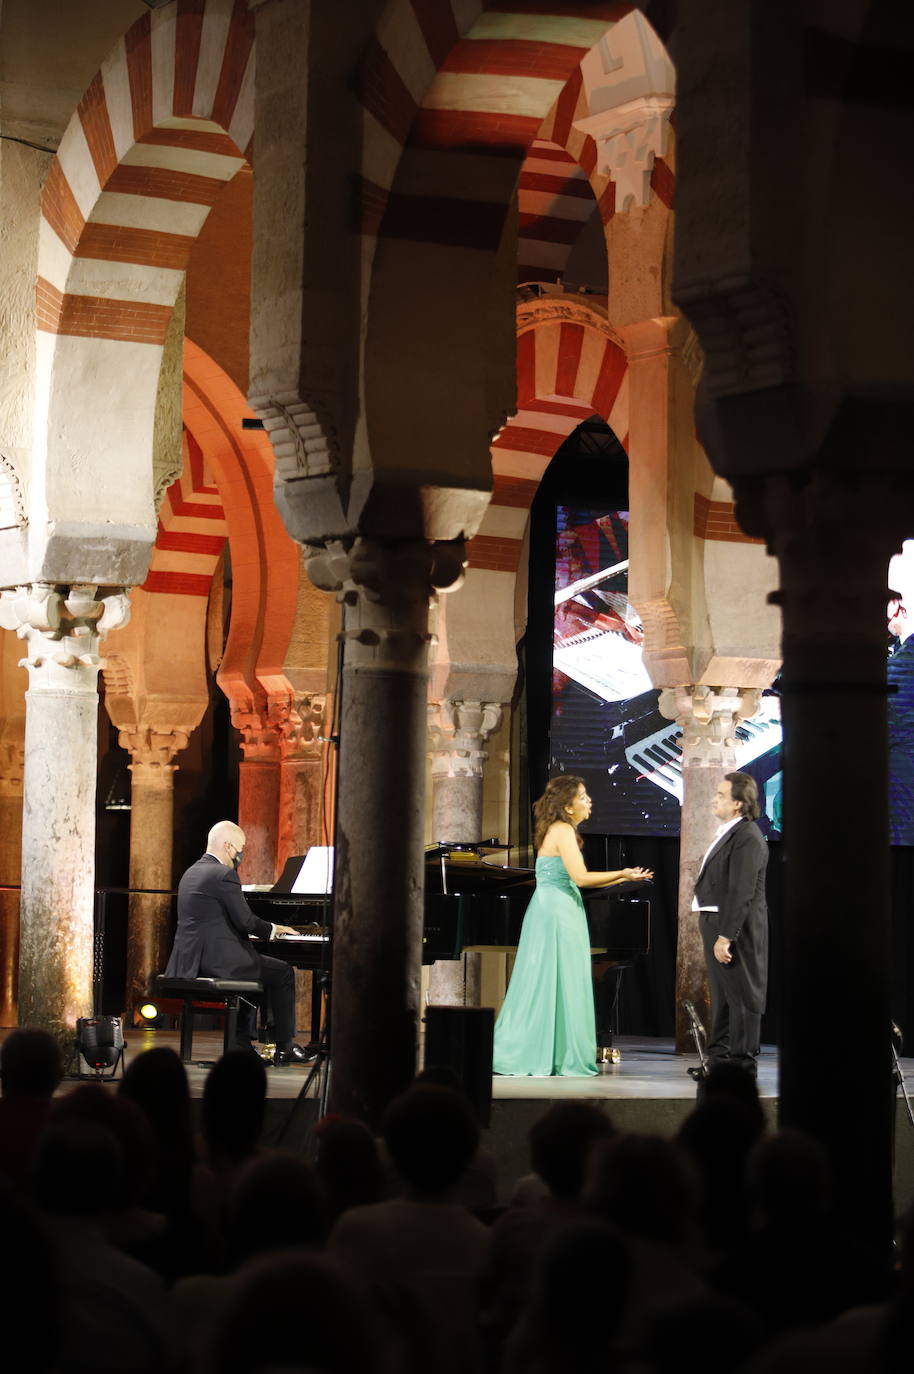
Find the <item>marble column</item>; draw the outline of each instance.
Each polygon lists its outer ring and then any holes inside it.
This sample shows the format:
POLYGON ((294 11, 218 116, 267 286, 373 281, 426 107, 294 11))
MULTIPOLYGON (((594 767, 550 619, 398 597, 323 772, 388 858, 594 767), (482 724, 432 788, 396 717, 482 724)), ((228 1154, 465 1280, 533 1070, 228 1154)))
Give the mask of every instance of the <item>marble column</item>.
POLYGON ((242 760, 239 765, 239 785, 238 822, 246 835, 243 881, 247 883, 272 884, 277 877, 277 849, 280 779, 280 732, 276 722, 268 718, 265 710, 232 710, 232 722, 241 735, 242 760))
MULTIPOLYGON (((147 727, 136 732, 120 731, 119 743, 130 752, 132 773, 129 885, 132 889, 170 889, 172 880, 175 754, 187 746, 188 732, 177 730, 163 733, 147 727)), ((149 994, 151 981, 155 974, 164 971, 169 949, 171 899, 167 896, 137 893, 129 898, 125 1016, 131 1024, 137 1009, 149 994)))
POLYGON ((352 543, 333 542, 308 562, 308 574, 316 586, 337 592, 344 608, 342 691, 340 725, 331 1032, 331 1111, 352 1113, 376 1125, 391 1098, 408 1085, 416 1069, 424 884, 424 828, 429 609, 434 592, 459 582, 464 564, 463 540, 438 544, 419 540, 381 542, 359 537, 352 543))
POLYGON ((676 1047, 679 1052, 691 1052, 694 1048, 681 1002, 690 999, 706 1028, 710 1030, 710 1008, 704 954, 696 916, 692 910, 694 887, 702 859, 719 825, 711 807, 719 783, 726 772, 735 770, 735 730, 740 720, 749 718, 758 710, 761 694, 758 689, 713 688, 703 683, 662 690, 659 704, 662 715, 675 720, 682 731, 683 796, 681 814, 676 985, 676 1047))
MULTIPOLYGON (((18 888, 21 872, 24 748, 23 742, 6 740, 0 746, 0 883, 18 888)), ((20 895, 18 891, 0 892, 0 1027, 11 1027, 17 1025, 18 999, 19 923, 20 895)))
POLYGON ((29 678, 26 705, 19 986, 19 1024, 42 1026, 66 1041, 72 1033, 77 1018, 92 1013, 93 919, 99 646, 103 634, 127 622, 130 600, 122 589, 108 594, 93 586, 62 587, 37 583, 1 594, 0 623, 26 641, 29 678))
MULTIPOLYGON (((429 727, 432 761, 432 837, 435 842, 474 843, 482 839, 483 777, 486 757, 485 741, 500 724, 502 709, 499 703, 445 700, 429 705, 429 727)), ((429 974, 429 1001, 435 1005, 461 1005, 478 1006, 480 1002, 480 954, 464 954, 460 961, 440 960, 431 966, 429 974)))

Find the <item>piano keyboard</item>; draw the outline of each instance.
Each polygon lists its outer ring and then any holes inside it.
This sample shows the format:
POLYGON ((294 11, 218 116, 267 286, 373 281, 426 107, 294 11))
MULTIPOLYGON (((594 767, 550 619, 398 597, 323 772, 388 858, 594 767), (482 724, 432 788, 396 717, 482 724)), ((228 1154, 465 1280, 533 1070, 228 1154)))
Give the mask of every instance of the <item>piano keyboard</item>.
MULTIPOLYGON (((664 789, 682 803, 682 767, 681 730, 674 722, 670 722, 667 726, 626 747, 625 753, 628 761, 643 777, 664 789)), ((782 739, 779 697, 771 696, 763 698, 761 711, 756 716, 740 722, 735 731, 736 744, 734 770, 739 770, 780 744, 782 739)))

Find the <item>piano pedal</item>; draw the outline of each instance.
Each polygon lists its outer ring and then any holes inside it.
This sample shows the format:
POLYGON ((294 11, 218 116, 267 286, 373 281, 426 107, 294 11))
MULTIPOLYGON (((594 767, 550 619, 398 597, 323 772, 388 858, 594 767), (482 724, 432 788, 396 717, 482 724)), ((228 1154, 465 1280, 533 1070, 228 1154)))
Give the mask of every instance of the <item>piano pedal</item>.
POLYGON ((621 1062, 621 1052, 618 1048, 612 1047, 598 1047, 597 1052, 597 1064, 599 1072, 605 1073, 609 1072, 610 1067, 621 1062))

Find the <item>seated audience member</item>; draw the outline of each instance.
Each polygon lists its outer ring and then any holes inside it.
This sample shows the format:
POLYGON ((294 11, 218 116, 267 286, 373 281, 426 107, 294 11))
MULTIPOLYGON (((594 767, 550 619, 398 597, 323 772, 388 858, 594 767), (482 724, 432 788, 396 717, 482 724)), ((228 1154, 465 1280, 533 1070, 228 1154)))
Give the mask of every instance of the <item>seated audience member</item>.
POLYGON ((223 1186, 228 1186, 241 1168, 258 1153, 266 1109, 267 1074, 264 1062, 250 1052, 234 1050, 220 1058, 208 1074, 204 1084, 201 1121, 205 1156, 210 1167, 223 1186))
POLYGON ((536 1262, 528 1304, 506 1346, 502 1374, 564 1374, 571 1369, 577 1374, 607 1374, 621 1365, 622 1352, 616 1349, 626 1311, 631 1278, 629 1248, 620 1231, 598 1220, 568 1222, 549 1236, 536 1262))
POLYGON ((32 1176, 33 1196, 47 1219, 57 1255, 64 1291, 64 1316, 61 1340, 67 1374, 158 1374, 172 1366, 173 1348, 171 1303, 163 1283, 149 1268, 113 1246, 105 1236, 113 1199, 123 1195, 125 1166, 121 1146, 110 1131, 84 1120, 72 1119, 49 1125, 38 1142, 32 1176))
POLYGON ((260 1258, 240 1272, 231 1285, 229 1298, 220 1310, 206 1362, 198 1367, 200 1374, 255 1374, 259 1371, 307 1371, 311 1374, 382 1374, 382 1360, 371 1313, 359 1292, 327 1262, 315 1255, 287 1253, 260 1258))
POLYGON ((381 1305, 395 1328, 394 1335, 410 1341, 414 1328, 422 1327, 424 1341, 435 1340, 437 1348, 424 1352, 436 1370, 469 1370, 477 1367, 477 1292, 486 1257, 489 1233, 462 1205, 451 1202, 451 1192, 478 1147, 478 1129, 468 1104, 457 1094, 440 1087, 417 1084, 391 1103, 383 1120, 383 1141, 404 1186, 402 1197, 348 1210, 339 1217, 329 1237, 328 1252, 345 1273, 363 1285, 381 1305))
POLYGON ((651 1374, 734 1374, 763 1348, 766 1338, 766 1327, 756 1312, 733 1299, 712 1292, 655 1307, 646 1319, 642 1352, 645 1365, 651 1374))
POLYGON ((600 1143, 594 1150, 581 1199, 595 1215, 619 1228, 631 1245, 632 1283, 628 1340, 639 1341, 645 1314, 660 1302, 699 1296, 707 1290, 693 1268, 696 1192, 685 1160, 672 1143, 650 1135, 628 1134, 600 1143))
POLYGON ((325 1191, 331 1225, 349 1208, 381 1201, 383 1187, 383 1174, 377 1140, 367 1125, 358 1119, 329 1114, 317 1123, 315 1130, 317 1150, 315 1169, 325 1191))
MULTIPOLYGON (((460 1179, 451 1191, 451 1200, 464 1205, 485 1221, 491 1217, 497 1203, 497 1167, 494 1154, 480 1143, 474 1155, 460 1179)), ((476 1115, 472 1102, 459 1076, 451 1066, 429 1064, 416 1074, 414 1081, 415 1085, 430 1084, 448 1088, 464 1098, 476 1115)))
POLYGON ((106 1237, 112 1244, 161 1273, 168 1273, 168 1243, 165 1216, 145 1206, 154 1163, 147 1121, 135 1103, 111 1091, 101 1083, 83 1083, 52 1102, 49 1124, 60 1125, 75 1121, 85 1122, 110 1132, 120 1146, 123 1166, 119 1191, 109 1188, 107 1198, 106 1237))
MULTIPOLYGON (((225 1234, 229 1269, 235 1270, 255 1259, 301 1248, 316 1249, 323 1245, 327 1231, 327 1208, 323 1190, 312 1167, 293 1154, 275 1151, 249 1161, 236 1180, 226 1208, 225 1234)), ((199 1370, 217 1317, 233 1291, 232 1280, 227 1276, 199 1273, 178 1279, 174 1292, 180 1346, 186 1367, 199 1370)))
POLYGON ((531 1164, 538 1186, 532 1187, 526 1179, 521 1185, 525 1201, 516 1201, 498 1218, 493 1229, 489 1267, 493 1304, 492 1317, 497 1335, 509 1330, 526 1298, 535 1261, 547 1240, 559 1227, 588 1216, 579 1199, 591 1153, 596 1143, 609 1139, 615 1132, 610 1118, 599 1108, 584 1101, 569 1101, 554 1105, 531 1127, 528 1138, 531 1164))
POLYGON ((699 1210, 707 1263, 744 1237, 747 1225, 746 1183, 746 1164, 749 1153, 763 1133, 763 1121, 750 1105, 736 1097, 721 1095, 704 1099, 683 1123, 675 1141, 694 1165, 701 1187, 699 1210))
POLYGON ((191 1117, 189 1086, 186 1071, 178 1055, 167 1046, 145 1050, 130 1062, 119 1087, 119 1094, 136 1105, 146 1120, 152 1152, 152 1169, 146 1203, 168 1219, 169 1247, 173 1266, 170 1277, 208 1267, 215 1259, 213 1227, 214 1187, 208 1170, 197 1161, 191 1117))
POLYGON ((886 1294, 888 1277, 878 1259, 859 1247, 842 1229, 840 1208, 832 1205, 830 1171, 826 1152, 820 1143, 798 1131, 782 1130, 762 1140, 751 1153, 747 1164, 747 1185, 751 1219, 750 1229, 742 1245, 733 1246, 714 1273, 715 1286, 753 1307, 774 1332, 816 1325, 833 1319, 851 1307, 881 1300, 886 1294))
POLYGON ((21 1181, 29 1171, 36 1140, 46 1122, 50 1101, 63 1076, 63 1062, 59 1044, 48 1032, 37 1028, 22 1028, 11 1032, 4 1040, 0 1055, 0 1174, 14 1181, 21 1181))
POLYGON ((18 1341, 27 1342, 27 1367, 30 1374, 56 1374, 66 1367, 62 1345, 64 1313, 64 1289, 58 1256, 45 1222, 29 1200, 4 1179, 0 1184, 0 1233, 4 1239, 0 1251, 0 1303, 8 1366, 12 1366, 18 1341))

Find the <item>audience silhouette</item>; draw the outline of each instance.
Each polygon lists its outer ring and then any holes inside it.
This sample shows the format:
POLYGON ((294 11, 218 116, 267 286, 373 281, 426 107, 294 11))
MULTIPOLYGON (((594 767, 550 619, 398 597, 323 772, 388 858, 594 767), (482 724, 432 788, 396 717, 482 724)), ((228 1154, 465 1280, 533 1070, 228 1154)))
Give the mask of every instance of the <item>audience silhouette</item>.
POLYGON ((336 1374, 565 1374, 737 1374, 899 1371, 909 1366, 909 1318, 914 1300, 914 1214, 900 1222, 900 1264, 893 1278, 849 1240, 822 1148, 796 1131, 768 1132, 754 1082, 724 1065, 715 1069, 675 1139, 619 1132, 603 1107, 581 1099, 557 1102, 528 1131, 530 1174, 501 1181, 508 1205, 473 1204, 497 1183, 471 1107, 452 1075, 434 1069, 389 1105, 378 1140, 361 1121, 331 1115, 317 1122, 302 1156, 262 1145, 267 1075, 253 1055, 228 1054, 212 1068, 205 1083, 199 1135, 194 1135, 186 1070, 171 1050, 156 1049, 134 1056, 120 1084, 63 1085, 59 1046, 41 1030, 8 1034, 0 1054, 0 1217, 4 1230, 0 1283, 8 1330, 27 1333, 29 1366, 38 1374, 240 1374, 281 1370, 336 1374))

